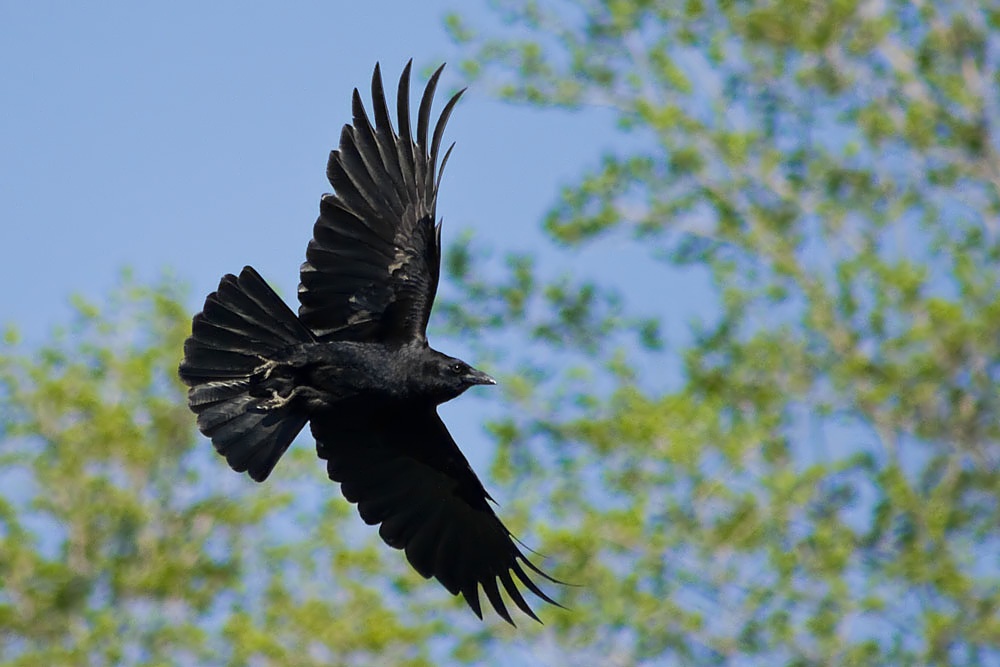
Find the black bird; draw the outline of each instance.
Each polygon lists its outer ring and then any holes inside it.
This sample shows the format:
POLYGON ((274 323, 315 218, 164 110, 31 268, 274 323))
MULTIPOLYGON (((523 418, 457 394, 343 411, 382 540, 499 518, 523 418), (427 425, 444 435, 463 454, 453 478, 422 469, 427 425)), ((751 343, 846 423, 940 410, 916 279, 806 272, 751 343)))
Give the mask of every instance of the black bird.
POLYGON ((461 594, 480 619, 479 586, 500 617, 513 624, 499 592, 497 579, 521 611, 538 620, 517 587, 517 581, 543 600, 559 606, 534 583, 524 568, 555 582, 526 558, 487 501, 492 500, 437 414, 437 407, 473 386, 496 384, 490 376, 430 347, 425 334, 440 274, 441 224, 436 222, 436 199, 440 178, 452 148, 438 161, 444 127, 463 90, 450 99, 430 133, 431 103, 443 65, 431 77, 420 101, 415 136, 410 126, 409 91, 411 60, 402 71, 397 94, 398 135, 393 129, 378 64, 371 79, 375 125, 370 122, 357 89, 353 93, 353 124, 343 127, 339 148, 330 154, 326 173, 335 193, 324 195, 300 273, 298 317, 249 265, 238 276, 226 275, 193 320, 193 333, 186 341, 179 376, 189 386, 188 401, 200 428, 236 472, 247 472, 257 482, 265 480, 297 434, 308 421, 329 474, 368 525, 381 524, 379 534, 389 546, 404 550, 411 565, 425 578, 435 577, 454 595, 461 594))

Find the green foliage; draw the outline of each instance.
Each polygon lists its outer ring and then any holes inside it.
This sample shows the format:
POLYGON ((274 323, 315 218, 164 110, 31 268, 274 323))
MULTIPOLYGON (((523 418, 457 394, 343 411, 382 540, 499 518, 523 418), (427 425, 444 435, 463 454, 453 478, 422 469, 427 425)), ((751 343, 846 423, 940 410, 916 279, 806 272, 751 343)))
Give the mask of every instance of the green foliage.
POLYGON ((78 301, 74 324, 38 349, 23 350, 15 329, 5 330, 0 372, 0 663, 14 665, 135 664, 277 665, 432 664, 991 664, 1000 662, 1000 170, 998 126, 1000 13, 974 3, 710 2, 507 0, 492 3, 510 30, 492 37, 452 15, 445 26, 470 54, 463 71, 490 82, 507 100, 559 108, 598 105, 612 111, 626 140, 562 193, 543 223, 559 253, 617 234, 635 239, 663 269, 630 295, 544 267, 529 253, 496 258, 467 239, 448 250, 445 269, 455 298, 438 304, 434 324, 462 337, 501 379, 505 396, 488 428, 496 444, 490 488, 502 487, 505 519, 561 578, 581 585, 560 591, 571 612, 541 611, 547 625, 507 629, 493 619, 481 624, 366 532, 323 474, 307 443, 299 443, 264 486, 231 473, 194 430, 175 371, 190 320, 171 283, 145 289, 129 282, 104 305, 78 301), (715 304, 681 342, 665 339, 659 319, 637 315, 670 303, 663 276, 692 267, 709 272, 715 304))
POLYGON ((20 352, 13 330, 0 356, 0 458, 0 663, 7 665, 356 665, 384 659, 393 664, 433 665, 425 640, 441 625, 415 598, 405 611, 385 592, 419 581, 403 564, 401 556, 376 545, 373 530, 360 539, 345 540, 356 518, 311 455, 285 460, 268 484, 258 486, 230 472, 205 440, 197 436, 176 371, 191 315, 168 280, 154 288, 136 286, 129 278, 104 305, 74 299, 75 321, 40 349, 20 352), (310 511, 303 507, 303 496, 327 499, 310 511))
POLYGON ((568 251, 612 233, 628 233, 668 264, 709 269, 719 310, 693 326, 694 343, 679 351, 685 364, 678 390, 651 391, 649 381, 669 365, 660 345, 637 345, 642 329, 624 301, 610 295, 580 310, 591 338, 537 326, 530 309, 567 317, 542 304, 552 287, 538 275, 452 273, 465 292, 447 312, 456 331, 479 338, 515 379, 503 420, 491 427, 498 444, 496 474, 517 484, 533 517, 552 521, 540 549, 567 566, 558 573, 584 585, 565 594, 573 613, 556 617, 549 633, 572 664, 725 664, 984 664, 1000 660, 1000 391, 1000 174, 997 56, 1000 15, 973 3, 742 2, 509 1, 493 3, 510 31, 489 35, 452 17, 453 37, 471 52, 465 72, 488 82, 504 99, 543 106, 611 108, 622 132, 642 138, 607 156, 563 193, 545 221, 546 231, 568 251), (613 302, 614 323, 603 328, 594 316, 613 302))

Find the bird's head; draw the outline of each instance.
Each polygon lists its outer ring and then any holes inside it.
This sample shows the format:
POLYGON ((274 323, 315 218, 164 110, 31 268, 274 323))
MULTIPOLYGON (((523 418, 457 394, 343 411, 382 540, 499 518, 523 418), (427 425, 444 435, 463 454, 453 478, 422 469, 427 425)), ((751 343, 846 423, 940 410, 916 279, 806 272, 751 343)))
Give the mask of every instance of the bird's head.
POLYGON ((462 360, 438 353, 435 357, 433 364, 433 381, 435 393, 439 394, 443 400, 449 400, 459 395, 471 387, 477 385, 495 385, 496 381, 489 375, 472 367, 462 360))

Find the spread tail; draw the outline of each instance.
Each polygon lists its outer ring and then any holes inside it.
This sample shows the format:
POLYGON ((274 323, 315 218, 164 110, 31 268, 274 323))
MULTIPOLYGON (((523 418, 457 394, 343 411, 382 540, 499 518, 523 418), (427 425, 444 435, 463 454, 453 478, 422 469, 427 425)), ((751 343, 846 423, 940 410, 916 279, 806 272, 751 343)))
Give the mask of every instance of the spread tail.
POLYGON ((314 341, 313 335, 252 267, 246 266, 238 277, 228 274, 221 279, 218 289, 207 297, 203 311, 194 317, 192 334, 184 344, 184 358, 179 367, 180 378, 189 386, 188 401, 201 432, 211 439, 216 449, 236 472, 247 472, 257 482, 266 479, 279 459, 308 420, 308 416, 290 404, 277 407, 267 404, 267 398, 251 395, 252 376, 279 352, 297 344, 314 341))

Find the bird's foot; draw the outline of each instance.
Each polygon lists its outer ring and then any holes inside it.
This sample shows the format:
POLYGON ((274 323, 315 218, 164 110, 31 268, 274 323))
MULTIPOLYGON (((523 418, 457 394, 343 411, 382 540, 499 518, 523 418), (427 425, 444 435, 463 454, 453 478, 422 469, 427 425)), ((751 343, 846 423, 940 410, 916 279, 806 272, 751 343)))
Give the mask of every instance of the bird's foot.
POLYGON ((325 404, 326 396, 322 393, 311 387, 307 386, 295 386, 287 395, 283 395, 274 389, 268 388, 270 393, 270 397, 258 403, 258 409, 266 411, 270 411, 280 409, 285 407, 294 401, 298 402, 300 406, 305 405, 320 405, 325 404))
POLYGON ((298 388, 294 388, 287 396, 280 395, 276 390, 270 389, 271 396, 257 404, 260 409, 264 411, 271 411, 283 408, 291 402, 298 392, 298 388))
POLYGON ((251 376, 252 383, 262 383, 269 379, 271 375, 278 366, 278 362, 261 357, 260 357, 264 363, 257 367, 253 372, 251 376))

